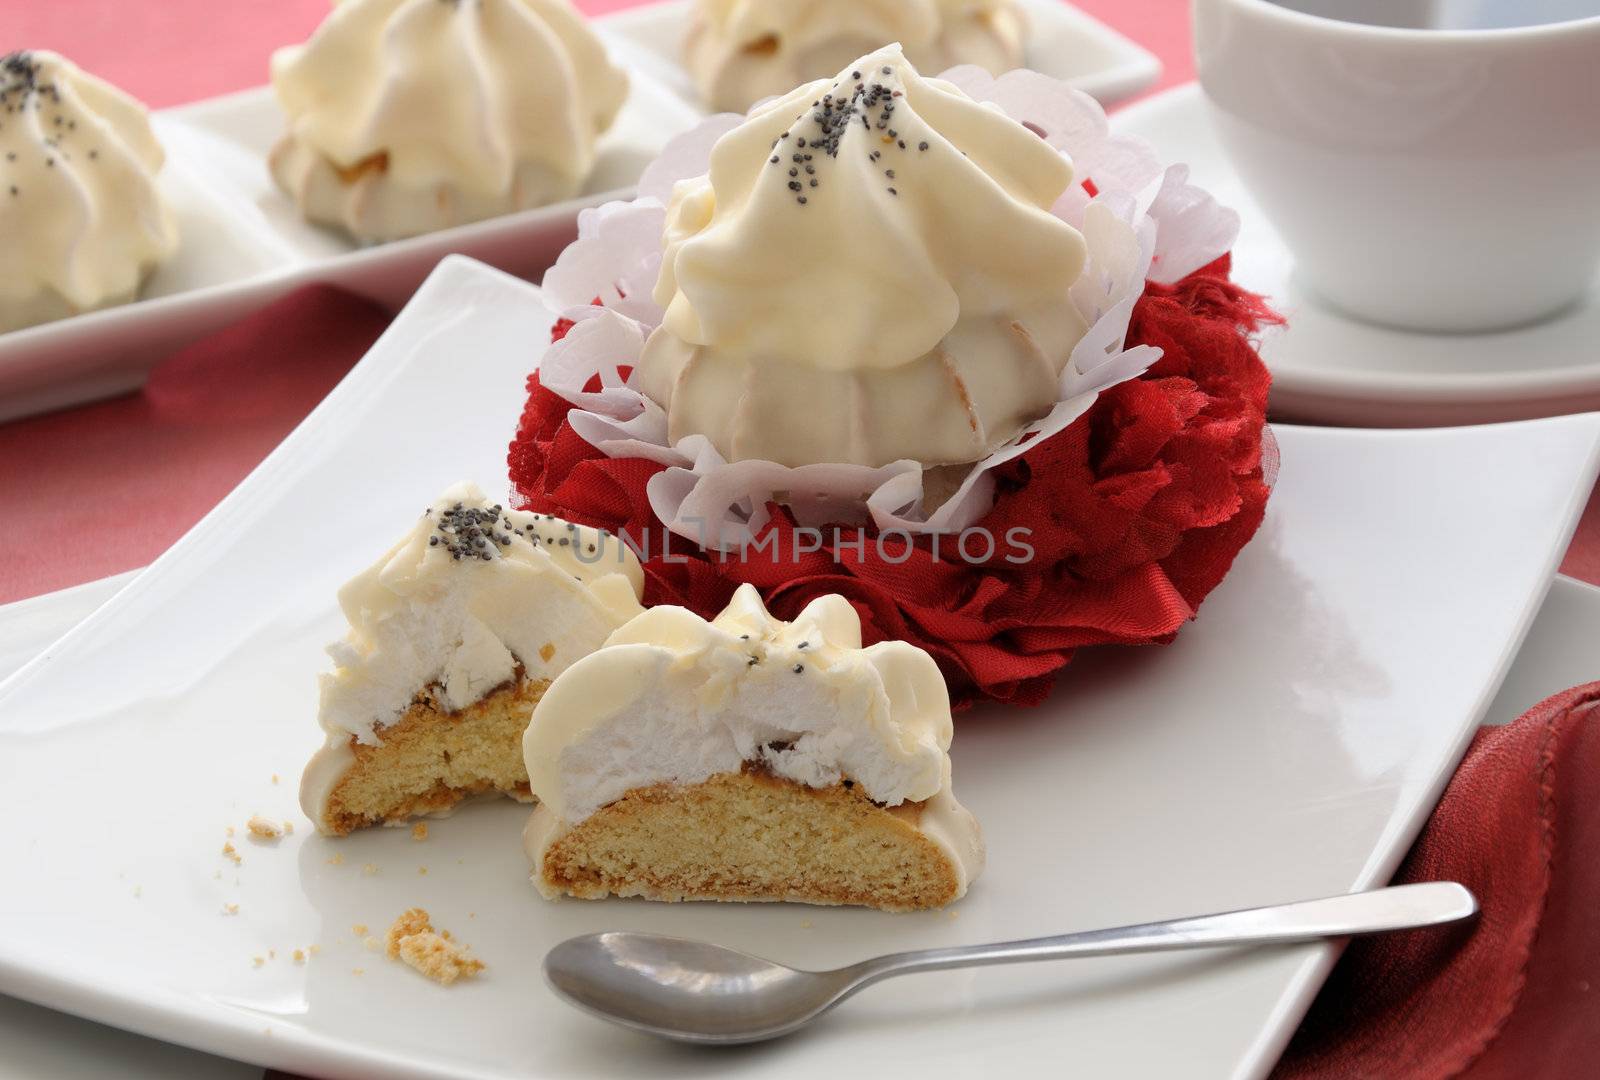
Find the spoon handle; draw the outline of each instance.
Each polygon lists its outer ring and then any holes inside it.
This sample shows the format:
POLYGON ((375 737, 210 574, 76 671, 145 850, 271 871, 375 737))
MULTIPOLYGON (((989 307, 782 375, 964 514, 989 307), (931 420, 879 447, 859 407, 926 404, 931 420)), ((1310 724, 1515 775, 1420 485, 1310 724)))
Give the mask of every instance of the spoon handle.
POLYGON ((1476 900, 1466 888, 1450 881, 1389 887, 1309 901, 1026 940, 893 954, 857 965, 858 987, 896 974, 994 964, 1222 946, 1299 942, 1439 925, 1473 917, 1478 911, 1476 900))

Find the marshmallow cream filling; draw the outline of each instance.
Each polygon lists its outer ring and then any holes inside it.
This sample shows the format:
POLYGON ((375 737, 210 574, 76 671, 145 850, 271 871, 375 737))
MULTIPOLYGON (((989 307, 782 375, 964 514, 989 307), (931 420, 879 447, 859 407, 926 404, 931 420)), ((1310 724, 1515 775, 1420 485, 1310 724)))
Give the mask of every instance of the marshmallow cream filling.
POLYGON ((851 781, 882 805, 924 802, 921 828, 968 878, 982 866, 982 848, 973 819, 951 796, 948 750, 953 732, 945 683, 932 658, 902 641, 861 648, 859 620, 847 601, 835 594, 816 599, 790 624, 772 618, 752 586, 744 585, 724 612, 710 624, 684 608, 651 608, 612 634, 603 649, 575 663, 544 693, 523 740, 531 790, 540 804, 524 838, 534 862, 560 833, 632 790, 662 783, 691 786, 754 761, 778 776, 815 788, 851 781))
POLYGON ((908 458, 930 465, 974 461, 1000 445, 1056 403, 1059 376, 1086 327, 1068 293, 1086 265, 1085 238, 1050 210, 1074 179, 1071 162, 1032 131, 948 83, 923 76, 891 45, 761 108, 715 144, 708 176, 678 183, 668 209, 664 260, 654 296, 666 315, 647 343, 639 367, 640 388, 667 411, 670 439, 704 434, 727 460, 759 458, 794 466, 834 460, 877 467, 908 458))
POLYGON ((350 628, 344 639, 328 647, 336 668, 320 678, 320 720, 328 742, 306 769, 301 800, 312 818, 353 760, 348 742, 377 743, 378 729, 399 720, 422 690, 438 683, 444 706, 455 712, 470 706, 522 673, 528 680, 550 680, 599 646, 612 631, 640 613, 644 574, 636 556, 619 537, 549 516, 502 509, 470 483, 451 488, 423 513, 401 541, 339 591, 339 602, 350 628))

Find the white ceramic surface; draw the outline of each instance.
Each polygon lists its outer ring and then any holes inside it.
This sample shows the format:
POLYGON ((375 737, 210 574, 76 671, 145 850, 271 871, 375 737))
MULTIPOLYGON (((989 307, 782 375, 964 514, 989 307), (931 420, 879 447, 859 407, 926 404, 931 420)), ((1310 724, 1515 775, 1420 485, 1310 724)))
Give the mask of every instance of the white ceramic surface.
POLYGON ((0 865, 28 867, 0 925, 0 991, 202 1049, 321 1075, 481 1077, 751 1074, 809 1076, 916 1058, 931 1076, 1051 1064, 1077 1075, 1260 1076, 1268 1068, 1333 958, 1330 948, 1119 960, 935 975, 861 1000, 810 1034, 767 1047, 701 1055, 616 1031, 560 1005, 541 984, 537 962, 555 940, 604 927, 672 931, 822 966, 889 949, 995 939, 1319 895, 1384 880, 1421 824, 1533 618, 1600 461, 1600 415, 1486 428, 1393 433, 1283 428, 1283 473, 1264 528, 1193 626, 1171 648, 1086 652, 1036 711, 985 710, 962 717, 954 751, 958 791, 987 827, 991 867, 954 911, 911 916, 776 906, 544 903, 532 892, 518 839, 525 807, 481 804, 434 825, 425 844, 390 829, 333 842, 315 836, 296 810, 293 778, 320 738, 313 719, 321 646, 341 630, 333 592, 446 484, 464 475, 503 484, 504 447, 551 316, 532 287, 464 259, 447 259, 361 365, 254 474, 144 575, 0 687, 0 811, 29 828, 0 830, 0 865), (445 991, 361 947, 352 924, 381 927, 416 903, 473 946, 491 966, 483 979, 445 991), (296 820, 296 834, 272 846, 242 842, 243 866, 222 859, 223 830, 257 812, 296 820), (319 955, 296 965, 289 952, 315 944, 319 955))
POLYGON ((133 390, 143 383, 150 369, 177 349, 222 328, 307 283, 322 282, 348 288, 397 310, 444 255, 461 252, 521 276, 536 278, 576 234, 576 215, 581 208, 629 195, 638 175, 671 136, 693 125, 700 116, 644 74, 633 73, 632 92, 614 127, 599 142, 597 166, 578 199, 385 245, 362 247, 337 233, 304 223, 290 200, 273 185, 264 159, 283 128, 281 114, 269 88, 256 89, 153 114, 154 127, 169 156, 159 181, 177 211, 182 244, 176 257, 153 276, 142 299, 135 303, 0 335, 0 422, 133 390))
MULTIPOLYGON (((259 1067, 205 1054, 0 996, 0 1040, 8 1051, 0 1063, 0 1080, 62 1080, 66 1078, 96 1078, 114 1074, 126 1080, 160 1080, 177 1075, 192 1080, 249 1080, 260 1075, 259 1067)), ((1568 578, 1557 578, 1492 706, 1484 717, 1486 723, 1506 723, 1548 695, 1600 677, 1600 668, 1590 643, 1600 639, 1600 588, 1568 578)), ((85 613, 116 594, 130 574, 0 607, 0 639, 9 650, 0 659, 0 680, 79 621, 85 613)))
POLYGON ((1140 102, 1111 116, 1114 131, 1142 136, 1160 148, 1165 159, 1189 163, 1195 181, 1242 215, 1242 229, 1233 253, 1235 280, 1268 297, 1288 319, 1287 327, 1266 331, 1261 349, 1274 374, 1273 414, 1284 419, 1368 426, 1410 426, 1475 423, 1561 414, 1600 408, 1600 278, 1595 278, 1585 299, 1563 315, 1534 325, 1492 334, 1430 334, 1388 328, 1347 316, 1305 291, 1292 274, 1293 261, 1285 241, 1246 188, 1220 144, 1199 87, 1190 83, 1140 102))
POLYGON ((0 606, 0 679, 5 678, 35 656, 47 645, 79 623, 136 576, 137 570, 0 606))
MULTIPOLYGON (((1152 53, 1084 12, 1059 0, 1021 0, 1032 25, 1026 56, 1028 67, 1069 82, 1108 105, 1143 91, 1160 77, 1161 63, 1152 53)), ((626 9, 594 20, 615 54, 633 69, 647 72, 701 112, 705 110, 681 61, 683 39, 689 30, 693 0, 668 0, 626 9)))
MULTIPOLYGON (((1380 5, 1351 6, 1348 0, 1193 0, 1196 65, 1224 145, 1264 210, 1290 242, 1298 273, 1315 292, 1347 311, 1386 325, 1463 333, 1515 326, 1552 315, 1579 300, 1600 266, 1600 80, 1594 76, 1600 49, 1600 15, 1563 24, 1488 30, 1432 29, 1450 22, 1432 14, 1442 5, 1411 0, 1389 5, 1384 27, 1343 20, 1380 5)), ((1525 357, 1506 355, 1507 367, 1525 363, 1525 357)))

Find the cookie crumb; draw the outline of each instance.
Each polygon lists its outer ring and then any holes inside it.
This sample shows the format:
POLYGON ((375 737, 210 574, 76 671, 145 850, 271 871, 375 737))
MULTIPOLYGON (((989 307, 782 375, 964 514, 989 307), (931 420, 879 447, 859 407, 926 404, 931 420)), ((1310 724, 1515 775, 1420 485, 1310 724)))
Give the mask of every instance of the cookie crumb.
POLYGON ((280 783, 280 778, 278 774, 274 773, 271 777, 272 784, 276 785, 280 783))
POLYGON ((252 838, 259 840, 274 841, 284 835, 284 830, 279 824, 260 815, 254 815, 247 821, 247 827, 252 838))
POLYGON ((225 842, 222 849, 223 856, 231 860, 236 866, 242 864, 242 858, 237 851, 231 842, 225 842))
POLYGON ((336 866, 341 865, 345 862, 345 855, 341 852, 336 852, 332 857, 326 860, 327 864, 336 866))
POLYGON ((394 922, 389 929, 386 936, 386 955, 391 959, 399 959, 399 944, 405 937, 434 932, 430 917, 426 909, 412 908, 402 913, 394 922))
POLYGON ((364 947, 370 951, 377 951, 382 947, 383 943, 375 936, 370 935, 365 937, 362 943, 364 947))
POLYGON ((237 915, 239 911, 239 904, 235 903, 225 903, 223 906, 223 913, 228 916, 237 915))
POLYGON ((426 823, 419 822, 412 827, 411 836, 414 841, 424 841, 428 838, 429 832, 428 827, 426 823))
POLYGON ((428 866, 418 866, 418 876, 426 876, 429 872, 428 866))
POLYGON ((365 924, 354 924, 351 931, 358 937, 365 937, 368 933, 369 927, 365 924))
POLYGON ((252 966, 258 968, 262 967, 266 960, 261 956, 257 955, 257 956, 252 957, 252 966))
POLYGON ((285 820, 282 826, 283 835, 292 835, 294 831, 294 826, 292 822, 285 820))
POLYGON ((293 961, 298 964, 303 964, 307 958, 304 950, 298 948, 293 951, 292 956, 293 961))
POLYGON ((452 939, 448 933, 435 930, 426 909, 411 908, 397 918, 389 930, 386 939, 386 955, 391 959, 398 959, 430 979, 447 986, 462 978, 471 978, 486 967, 481 961, 466 955, 466 950, 452 939))
POLYGON ((360 976, 364 974, 364 969, 358 967, 351 969, 353 975, 360 976))

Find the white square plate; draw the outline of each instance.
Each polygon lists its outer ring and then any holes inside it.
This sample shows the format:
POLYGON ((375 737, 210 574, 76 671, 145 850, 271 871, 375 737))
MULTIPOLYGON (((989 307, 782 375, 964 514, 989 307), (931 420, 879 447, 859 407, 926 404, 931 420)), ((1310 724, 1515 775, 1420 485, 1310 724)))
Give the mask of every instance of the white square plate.
POLYGON ((438 490, 463 476, 503 485, 505 448, 552 317, 534 288, 464 259, 447 260, 353 373, 255 473, 148 571, 0 688, 0 866, 8 867, 5 920, 0 920, 0 992, 229 1056, 319 1075, 479 1077, 851 1073, 914 1063, 929 1077, 1049 1066, 1064 1076, 1245 1077, 1265 1074, 1333 959, 1330 947, 1097 960, 926 975, 869 991, 802 1037, 731 1052, 697 1052, 611 1029, 560 1004, 541 983, 539 960, 555 941, 600 928, 640 928, 704 938, 816 967, 883 951, 1042 934, 1327 894, 1383 882, 1421 825, 1526 632, 1600 463, 1600 416, 1419 432, 1280 428, 1284 467, 1264 526, 1194 624, 1168 649, 1085 651, 1038 710, 981 709, 957 721, 956 790, 986 827, 990 867, 952 911, 911 915, 774 905, 543 902, 532 890, 518 838, 526 807, 481 803, 434 825, 426 843, 387 829, 332 842, 315 835, 295 807, 294 777, 321 737, 314 720, 321 646, 342 632, 334 589, 391 541, 438 490), (423 905, 489 962, 484 978, 445 990, 363 948, 354 924, 381 929, 411 905, 423 905), (240 840, 241 867, 222 859, 223 830, 257 812, 296 821, 296 833, 272 847, 240 840), (301 965, 290 952, 316 944, 319 953, 301 965))
MULTIPOLYGON (((1152 53, 1079 9, 1060 0, 1020 0, 1031 23, 1025 66, 1064 80, 1108 105, 1125 99, 1149 87, 1161 76, 1162 64, 1152 53)), ((693 0, 667 0, 618 11, 593 20, 618 56, 625 58, 631 69, 646 71, 697 109, 705 109, 681 63, 682 45, 690 26, 693 0)))
POLYGON ((271 89, 263 87, 152 114, 153 126, 168 155, 159 181, 177 216, 181 246, 173 260, 156 271, 138 302, 0 335, 0 422, 125 392, 142 385, 151 368, 179 348, 223 328, 305 283, 322 282, 355 290, 396 311, 445 254, 464 253, 520 276, 537 277, 576 234, 576 217, 581 208, 629 196, 638 176, 670 137, 693 126, 701 116, 645 74, 630 71, 631 93, 614 126, 600 140, 596 167, 577 199, 384 245, 361 246, 334 231, 307 224, 270 178, 265 160, 284 123, 271 89))

